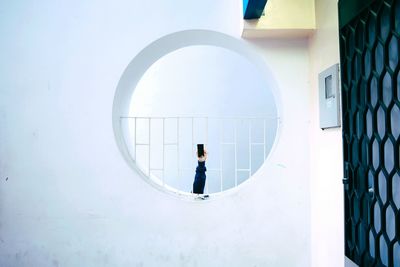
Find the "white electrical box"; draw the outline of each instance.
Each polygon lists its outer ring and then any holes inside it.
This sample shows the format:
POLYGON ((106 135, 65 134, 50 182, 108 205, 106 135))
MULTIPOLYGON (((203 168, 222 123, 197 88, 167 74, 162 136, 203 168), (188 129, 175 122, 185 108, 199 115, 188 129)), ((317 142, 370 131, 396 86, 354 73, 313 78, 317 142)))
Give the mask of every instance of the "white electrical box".
POLYGON ((319 90, 320 124, 320 128, 324 129, 336 127, 340 127, 340 102, 339 69, 339 64, 335 64, 329 68, 319 74, 319 90))

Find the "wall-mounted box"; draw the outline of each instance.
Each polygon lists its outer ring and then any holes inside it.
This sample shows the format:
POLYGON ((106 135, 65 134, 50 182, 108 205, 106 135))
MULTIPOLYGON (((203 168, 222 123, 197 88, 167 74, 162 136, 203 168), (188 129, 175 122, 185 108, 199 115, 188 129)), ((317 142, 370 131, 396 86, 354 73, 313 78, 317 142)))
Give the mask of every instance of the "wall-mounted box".
POLYGON ((323 129, 337 127, 341 127, 340 120, 340 106, 339 73, 339 64, 335 64, 329 68, 319 74, 319 96, 320 118, 320 128, 323 129))

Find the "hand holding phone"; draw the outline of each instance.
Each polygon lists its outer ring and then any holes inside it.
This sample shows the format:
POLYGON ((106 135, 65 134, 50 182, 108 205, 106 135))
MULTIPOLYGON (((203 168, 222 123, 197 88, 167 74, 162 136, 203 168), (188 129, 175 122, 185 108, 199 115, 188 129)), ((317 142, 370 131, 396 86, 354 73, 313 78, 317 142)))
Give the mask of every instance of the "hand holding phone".
POLYGON ((197 153, 198 157, 200 157, 204 156, 204 144, 197 144, 197 153))

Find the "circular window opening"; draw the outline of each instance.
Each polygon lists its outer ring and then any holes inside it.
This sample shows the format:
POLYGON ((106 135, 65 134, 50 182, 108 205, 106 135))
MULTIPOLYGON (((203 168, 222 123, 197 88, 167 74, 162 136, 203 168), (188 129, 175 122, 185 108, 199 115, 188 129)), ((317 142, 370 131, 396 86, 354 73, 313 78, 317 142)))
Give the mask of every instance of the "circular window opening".
MULTIPOLYGON (((212 44, 192 44, 171 49, 148 64, 143 64, 145 68, 139 77, 136 72, 136 81, 131 83, 130 94, 125 94, 125 110, 119 110, 119 121, 123 150, 129 162, 150 182, 160 188, 180 194, 191 194, 198 164, 197 144, 203 144, 208 154, 206 162, 206 181, 203 194, 214 194, 235 188, 250 178, 261 166, 267 158, 275 142, 278 128, 278 111, 273 93, 274 85, 273 81, 266 78, 266 74, 246 56, 229 47, 212 44)), ((114 131, 115 127, 116 100, 114 106, 114 131)), ((240 41, 227 36, 236 43, 240 41)), ((121 79, 119 86, 125 82, 121 79)))

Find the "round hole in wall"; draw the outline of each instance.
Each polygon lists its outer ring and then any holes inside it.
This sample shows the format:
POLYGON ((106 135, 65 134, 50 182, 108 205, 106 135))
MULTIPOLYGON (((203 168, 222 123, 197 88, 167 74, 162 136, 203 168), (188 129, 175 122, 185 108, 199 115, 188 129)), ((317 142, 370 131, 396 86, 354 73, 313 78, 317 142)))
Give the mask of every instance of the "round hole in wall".
POLYGON ((207 161, 207 180, 205 188, 205 194, 214 194, 235 188, 252 176, 261 166, 274 145, 279 124, 279 105, 275 83, 270 71, 257 53, 243 42, 227 35, 210 31, 195 30, 175 33, 164 37, 152 43, 138 54, 127 67, 118 84, 113 107, 113 125, 118 146, 130 166, 140 173, 148 182, 165 191, 190 196, 197 160, 195 153, 197 143, 205 144, 209 154, 207 161))

